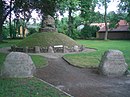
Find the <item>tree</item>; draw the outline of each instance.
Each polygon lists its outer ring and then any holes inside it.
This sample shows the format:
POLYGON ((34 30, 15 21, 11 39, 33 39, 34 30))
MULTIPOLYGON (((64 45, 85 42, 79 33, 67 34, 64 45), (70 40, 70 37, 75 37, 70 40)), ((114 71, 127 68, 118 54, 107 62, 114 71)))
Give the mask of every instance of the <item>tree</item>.
POLYGON ((34 7, 41 18, 42 20, 41 27, 43 24, 43 22, 45 18, 47 15, 52 15, 50 16, 54 17, 56 13, 59 6, 59 3, 63 1, 61 0, 41 0, 35 1, 36 0, 32 1, 34 2, 34 7))
POLYGON ((115 28, 117 23, 120 21, 118 20, 126 20, 127 14, 125 13, 115 13, 114 11, 110 11, 112 12, 109 12, 107 16, 109 18, 107 18, 110 24, 109 23, 109 28, 115 28))
POLYGON ((71 37, 72 37, 72 35, 74 31, 74 23, 73 25, 74 19, 73 14, 78 11, 76 10, 79 10, 79 7, 80 1, 78 0, 63 0, 63 1, 59 3, 59 11, 61 14, 62 16, 63 14, 63 13, 67 11, 68 13, 68 34, 67 35, 71 37))
POLYGON ((2 41, 2 29, 4 22, 5 21, 7 17, 13 9, 14 8, 10 8, 7 0, 0 0, 0 41, 2 41))
POLYGON ((101 15, 100 16, 98 12, 96 13, 94 10, 95 10, 96 5, 98 4, 98 0, 81 0, 81 5, 80 6, 81 6, 81 9, 80 10, 81 10, 81 14, 80 15, 82 18, 84 18, 85 23, 89 24, 96 21, 97 20, 97 17, 101 16, 101 15), (97 14, 98 14, 98 15, 97 14), (99 15, 99 16, 98 16, 99 15))
POLYGON ((106 32, 105 33, 104 40, 107 40, 108 36, 108 31, 107 18, 107 11, 108 3, 111 1, 109 0, 99 0, 99 4, 103 6, 104 6, 104 11, 105 9, 104 16, 105 28, 106 32))
MULTIPOLYGON (((15 20, 20 21, 22 20, 22 24, 21 25, 23 29, 22 32, 23 30, 22 34, 23 32, 22 36, 23 35, 22 37, 26 36, 25 35, 25 31, 26 25, 30 18, 31 18, 31 14, 34 9, 34 5, 33 7, 34 2, 31 0, 15 0, 14 5, 14 6, 15 20)), ((14 34, 13 38, 17 37, 15 35, 14 34)))
POLYGON ((120 13, 124 12, 122 13, 127 13, 127 15, 126 19, 129 24, 130 24, 130 0, 120 0, 119 7, 119 11, 120 13))

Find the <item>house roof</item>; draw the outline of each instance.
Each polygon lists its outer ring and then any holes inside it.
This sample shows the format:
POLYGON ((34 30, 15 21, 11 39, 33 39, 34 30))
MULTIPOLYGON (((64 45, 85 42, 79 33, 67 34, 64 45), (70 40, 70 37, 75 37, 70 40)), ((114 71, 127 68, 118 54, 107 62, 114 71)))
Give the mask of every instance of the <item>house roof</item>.
MULTIPOLYGON (((124 20, 120 20, 117 24, 116 28, 110 29, 107 30, 113 32, 118 31, 129 31, 129 27, 128 23, 124 20)), ((106 31, 105 26, 103 27, 99 30, 99 32, 103 32, 106 31)))

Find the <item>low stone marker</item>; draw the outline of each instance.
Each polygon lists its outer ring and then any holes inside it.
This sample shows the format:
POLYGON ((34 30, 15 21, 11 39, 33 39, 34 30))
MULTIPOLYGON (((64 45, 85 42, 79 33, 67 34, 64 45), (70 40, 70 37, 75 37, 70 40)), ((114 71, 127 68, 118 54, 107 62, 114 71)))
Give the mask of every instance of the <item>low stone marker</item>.
POLYGON ((49 46, 48 51, 48 53, 54 53, 54 51, 52 46, 49 46))
POLYGON ((34 49, 35 49, 35 53, 40 53, 40 47, 39 46, 35 46, 34 49))
POLYGON ((128 68, 128 66, 125 61, 125 59, 122 52, 118 50, 109 50, 107 51, 106 51, 102 57, 99 67, 100 73, 107 76, 111 76, 114 77, 119 76, 123 76, 126 72, 128 68))
POLYGON ((74 49, 75 52, 79 52, 79 48, 76 44, 73 49, 74 49))
POLYGON ((69 47, 68 46, 64 46, 64 53, 69 53, 69 47))
POLYGON ((35 72, 36 67, 35 66, 30 56, 27 54, 19 52, 10 52, 12 53, 8 54, 5 60, 3 67, 1 71, 1 75, 4 77, 19 78, 33 77, 33 75, 35 72))

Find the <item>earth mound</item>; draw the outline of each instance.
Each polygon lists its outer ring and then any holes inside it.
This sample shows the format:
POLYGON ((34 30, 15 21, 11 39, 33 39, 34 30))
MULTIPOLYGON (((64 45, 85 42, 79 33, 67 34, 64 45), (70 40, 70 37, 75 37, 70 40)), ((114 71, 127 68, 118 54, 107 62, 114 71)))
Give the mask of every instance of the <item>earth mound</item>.
POLYGON ((61 33, 55 32, 56 33, 48 32, 43 32, 45 33, 41 32, 43 33, 37 33, 33 34, 28 37, 24 39, 22 39, 24 40, 20 42, 17 46, 22 47, 27 47, 25 46, 30 47, 38 46, 43 47, 47 47, 57 45, 64 45, 70 47, 74 47, 72 46, 78 45, 74 40, 67 36, 61 33))

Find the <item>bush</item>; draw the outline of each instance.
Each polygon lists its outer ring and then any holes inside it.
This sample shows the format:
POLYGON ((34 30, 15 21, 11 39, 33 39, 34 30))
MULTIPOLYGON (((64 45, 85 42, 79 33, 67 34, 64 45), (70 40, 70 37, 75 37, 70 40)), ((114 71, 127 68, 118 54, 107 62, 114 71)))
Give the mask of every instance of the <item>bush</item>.
POLYGON ((9 35, 9 28, 3 27, 3 31, 2 35, 3 39, 7 39, 7 38, 9 35))
POLYGON ((96 37, 96 33, 99 29, 99 27, 95 26, 85 25, 85 26, 81 31, 80 35, 81 39, 89 39, 93 37, 96 37))
POLYGON ((29 32, 28 35, 30 35, 34 33, 38 33, 38 31, 34 28, 28 28, 29 32))

